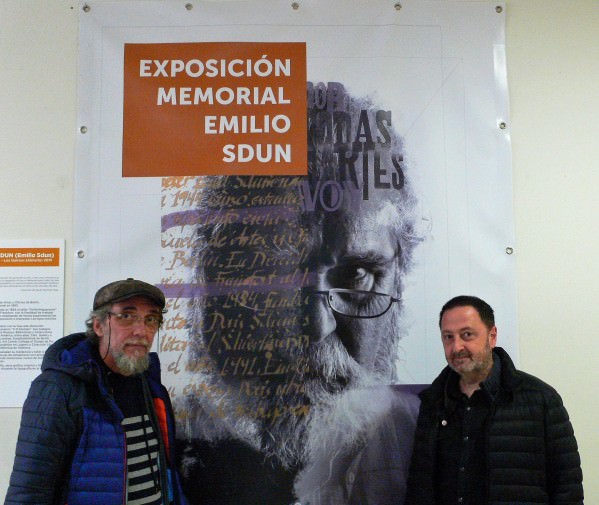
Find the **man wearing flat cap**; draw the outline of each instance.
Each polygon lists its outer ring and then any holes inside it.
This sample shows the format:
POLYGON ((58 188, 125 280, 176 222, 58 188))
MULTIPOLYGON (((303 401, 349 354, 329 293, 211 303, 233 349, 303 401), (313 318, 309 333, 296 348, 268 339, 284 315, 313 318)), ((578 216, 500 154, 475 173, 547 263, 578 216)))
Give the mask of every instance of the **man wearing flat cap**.
POLYGON ((69 335, 52 344, 45 354, 42 365, 42 372, 32 383, 23 409, 14 465, 5 504, 58 505, 105 505, 124 504, 147 505, 183 505, 187 503, 181 491, 174 453, 174 417, 168 394, 160 380, 160 368, 157 355, 149 351, 160 327, 166 299, 158 287, 139 280, 127 279, 113 282, 99 289, 94 298, 93 309, 87 322, 87 332, 69 335))

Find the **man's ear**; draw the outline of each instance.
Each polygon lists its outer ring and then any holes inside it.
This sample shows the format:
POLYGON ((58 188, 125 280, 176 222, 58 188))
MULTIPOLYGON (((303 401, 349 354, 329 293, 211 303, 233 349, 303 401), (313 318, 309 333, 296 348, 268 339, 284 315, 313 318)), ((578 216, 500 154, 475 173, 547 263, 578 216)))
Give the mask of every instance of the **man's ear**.
POLYGON ((97 318, 93 319, 92 327, 97 336, 101 338, 102 337, 104 336, 104 330, 102 322, 97 318))
POLYGON ((493 348, 496 346, 497 334, 497 327, 495 326, 493 326, 490 331, 489 337, 490 335, 490 340, 491 348, 493 348))

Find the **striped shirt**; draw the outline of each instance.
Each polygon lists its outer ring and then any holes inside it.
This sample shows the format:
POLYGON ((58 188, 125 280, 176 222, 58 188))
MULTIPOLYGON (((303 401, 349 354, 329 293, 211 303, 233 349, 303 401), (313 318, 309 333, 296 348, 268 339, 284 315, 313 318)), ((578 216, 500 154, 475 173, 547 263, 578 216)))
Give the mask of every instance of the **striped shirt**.
POLYGON ((159 450, 158 439, 154 430, 145 404, 142 384, 140 376, 130 376, 126 377, 116 373, 108 372, 107 377, 112 394, 124 417, 122 424, 126 439, 127 478, 126 487, 126 505, 162 505, 161 482, 159 468, 159 450))
POLYGON ((142 416, 137 416, 125 418, 122 423, 126 435, 127 451, 127 505, 161 505, 160 478, 158 466, 158 441, 155 435, 148 415, 144 414, 142 423, 142 416))

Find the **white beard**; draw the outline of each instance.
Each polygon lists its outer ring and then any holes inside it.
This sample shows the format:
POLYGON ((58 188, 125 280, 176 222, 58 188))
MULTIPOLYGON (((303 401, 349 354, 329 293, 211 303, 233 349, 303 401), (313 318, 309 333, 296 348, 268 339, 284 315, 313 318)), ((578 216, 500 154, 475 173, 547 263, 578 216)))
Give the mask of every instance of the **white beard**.
MULTIPOLYGON (((284 358, 290 364, 303 359, 309 366, 309 377, 298 371, 287 378, 287 382, 303 385, 303 390, 294 395, 278 396, 273 393, 264 397, 246 395, 237 387, 225 384, 217 374, 197 372, 193 380, 196 384, 207 384, 210 394, 190 395, 183 403, 177 402, 177 409, 186 413, 185 419, 178 431, 189 439, 217 440, 234 439, 240 440, 287 468, 302 466, 309 467, 315 459, 321 456, 323 448, 333 451, 348 452, 361 443, 367 430, 380 415, 377 405, 385 404, 386 400, 378 397, 379 388, 374 398, 369 398, 369 392, 363 389, 393 382, 397 340, 390 338, 381 343, 377 364, 380 374, 367 370, 352 358, 337 336, 331 335, 322 341, 305 348, 292 349, 284 358), (278 408, 278 416, 267 423, 253 417, 251 413, 273 411, 278 408), (310 406, 298 411, 290 410, 294 405, 310 406)), ((394 314, 387 324, 397 332, 399 314, 394 314)))
POLYGON ((366 444, 369 436, 376 431, 380 423, 388 417, 393 401, 393 392, 390 388, 379 387, 353 390, 337 395, 329 404, 316 406, 311 413, 312 420, 306 439, 308 461, 295 479, 295 491, 301 502, 325 505, 345 503, 345 491, 344 486, 346 473, 355 456, 366 444))
POLYGON ((340 342, 311 349, 311 367, 318 372, 318 377, 307 380, 296 376, 295 381, 303 381, 305 393, 283 398, 287 405, 296 397, 298 405, 309 403, 309 407, 300 413, 287 409, 282 400, 274 395, 263 398, 250 397, 236 389, 223 385, 219 377, 211 375, 194 377, 198 383, 209 383, 209 391, 220 391, 218 395, 203 395, 189 397, 183 403, 177 403, 178 410, 182 409, 187 415, 180 432, 190 439, 197 438, 208 440, 239 439, 266 456, 273 458, 285 468, 308 464, 312 459, 311 454, 319 452, 324 447, 344 450, 355 446, 363 436, 365 427, 370 426, 377 414, 368 401, 368 394, 363 388, 382 384, 382 378, 368 372, 347 355, 340 342), (279 409, 279 415, 271 422, 266 425, 249 416, 240 415, 241 412, 273 411, 279 409), (340 375, 349 378, 348 387, 342 392, 331 392, 325 381, 340 375))

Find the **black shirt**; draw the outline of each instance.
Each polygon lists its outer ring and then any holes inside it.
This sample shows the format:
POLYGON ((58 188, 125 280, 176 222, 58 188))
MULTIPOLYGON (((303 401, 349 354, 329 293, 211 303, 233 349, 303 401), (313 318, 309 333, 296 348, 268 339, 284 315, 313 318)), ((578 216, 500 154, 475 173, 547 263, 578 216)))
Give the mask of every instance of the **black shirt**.
POLYGON ((480 389, 475 391, 470 398, 461 392, 459 385, 459 375, 454 372, 450 374, 446 387, 446 409, 441 419, 438 433, 435 481, 436 502, 440 505, 479 505, 486 502, 487 474, 485 438, 485 427, 500 385, 501 365, 499 359, 495 359, 489 376, 481 385, 480 389))

